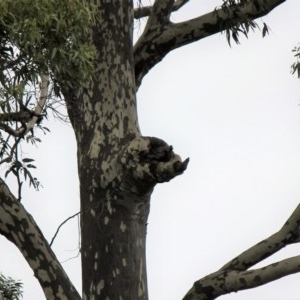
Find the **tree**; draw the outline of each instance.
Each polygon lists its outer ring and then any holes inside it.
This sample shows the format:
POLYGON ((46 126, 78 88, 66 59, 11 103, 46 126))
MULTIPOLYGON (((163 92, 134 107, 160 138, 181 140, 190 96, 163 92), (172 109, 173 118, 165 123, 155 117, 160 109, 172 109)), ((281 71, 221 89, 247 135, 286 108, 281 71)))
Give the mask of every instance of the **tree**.
POLYGON ((7 277, 2 274, 0 274, 0 299, 3 300, 16 300, 21 299, 22 293, 22 283, 13 279, 9 277, 7 277))
MULTIPOLYGON (((79 171, 81 184, 82 230, 83 297, 89 299, 94 294, 101 298, 105 296, 115 299, 121 292, 124 299, 146 299, 145 236, 145 226, 149 208, 150 195, 155 184, 166 181, 183 172, 187 165, 187 161, 182 162, 166 143, 155 138, 140 136, 136 116, 135 93, 144 75, 172 49, 220 31, 222 29, 231 28, 232 37, 236 39, 239 28, 246 34, 250 27, 235 27, 241 20, 245 22, 245 10, 251 20, 267 12, 282 1, 268 1, 268 6, 254 7, 244 0, 237 6, 230 6, 186 23, 175 25, 168 22, 173 2, 156 1, 153 8, 145 7, 136 10, 136 17, 142 13, 147 15, 151 13, 144 32, 134 48, 131 47, 131 29, 132 23, 130 3, 124 2, 122 8, 123 18, 117 22, 110 18, 120 13, 119 7, 102 5, 101 22, 94 27, 94 38, 99 57, 96 61, 96 75, 74 94, 77 85, 69 87, 68 80, 62 84, 62 78, 68 78, 69 74, 62 74, 63 70, 54 70, 52 75, 61 89, 67 103, 69 115, 76 135, 78 145, 79 171), (199 24, 203 24, 201 31, 197 31, 199 24), (134 74, 136 79, 136 86, 133 79, 134 74), (135 56, 133 62, 132 49, 135 56)), ((31 224, 30 229, 33 235, 32 244, 25 243, 17 236, 12 236, 5 226, 1 229, 2 233, 19 246, 25 253, 31 253, 27 258, 35 272, 48 298, 57 293, 58 287, 69 298, 79 298, 41 233, 23 208, 12 196, 2 181, 3 213, 9 221, 12 216, 16 218, 13 224, 31 224), (36 257, 43 257, 43 266, 37 266, 36 257), (35 244, 38 238, 43 248, 36 249, 35 244), (14 209, 8 210, 11 206, 22 212, 18 217, 14 209), (51 286, 42 271, 50 276, 51 286), (55 280, 51 268, 57 269, 55 280)), ((261 254, 271 254, 279 249, 271 247, 272 251, 263 250, 246 252, 254 255, 247 266, 242 263, 244 270, 238 265, 230 264, 222 270, 214 280, 228 276, 229 281, 233 276, 240 275, 244 287, 249 287, 247 274, 241 273, 261 259, 261 254)), ((201 290, 202 280, 194 285, 193 293, 200 294, 225 293, 223 286, 201 290)), ((285 241, 282 245, 297 241, 298 235, 297 228, 287 228, 289 233, 293 232, 291 240, 285 241)), ((26 225, 25 228, 13 226, 15 232, 26 231, 26 225)), ((209 276, 204 284, 214 287, 215 281, 211 284, 209 276)), ((31 117, 38 117, 39 112, 29 112, 31 117)), ((175 8, 182 5, 185 1, 178 1, 175 8)), ((282 240, 282 231, 276 237, 282 240)), ((272 272, 273 280, 279 276, 272 272)), ((271 238, 271 246, 277 244, 271 238)), ((212 300, 216 295, 209 295, 212 300)), ((238 257, 241 262, 244 257, 238 257)), ((259 284, 265 283, 263 279, 259 284)))

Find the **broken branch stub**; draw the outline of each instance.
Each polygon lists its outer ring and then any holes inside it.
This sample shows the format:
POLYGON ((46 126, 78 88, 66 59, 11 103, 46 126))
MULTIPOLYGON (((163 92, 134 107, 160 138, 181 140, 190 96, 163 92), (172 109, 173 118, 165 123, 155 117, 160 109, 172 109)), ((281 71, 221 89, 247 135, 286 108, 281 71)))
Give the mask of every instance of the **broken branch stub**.
POLYGON ((122 181, 132 189, 140 191, 141 187, 146 193, 158 183, 168 182, 175 177, 182 174, 186 169, 189 161, 189 157, 183 161, 180 156, 173 152, 173 147, 162 140, 154 137, 141 137, 141 136, 132 140, 124 150, 121 155, 121 165, 126 178, 122 181))

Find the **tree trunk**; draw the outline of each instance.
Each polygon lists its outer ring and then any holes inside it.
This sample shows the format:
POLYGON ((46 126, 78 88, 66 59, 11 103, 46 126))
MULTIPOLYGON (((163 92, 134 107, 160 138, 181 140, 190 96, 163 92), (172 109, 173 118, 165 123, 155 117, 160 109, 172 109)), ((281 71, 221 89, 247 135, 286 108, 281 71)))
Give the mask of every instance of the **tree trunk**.
POLYGON ((133 9, 131 0, 119 2, 101 1, 98 17, 99 25, 92 33, 98 52, 95 77, 78 96, 67 101, 70 118, 75 131, 78 149, 78 162, 82 216, 81 214, 83 299, 148 299, 147 287, 145 249, 146 229, 150 197, 155 183, 166 181, 183 172, 188 162, 182 163, 180 157, 174 154, 171 147, 159 139, 141 137, 137 120, 132 39, 133 9))
POLYGON ((78 161, 80 184, 81 207, 83 212, 81 216, 83 299, 147 299, 145 256, 145 228, 149 198, 142 201, 136 201, 130 195, 122 196, 120 189, 120 171, 118 159, 119 152, 128 136, 134 137, 139 134, 136 116, 136 106, 135 102, 132 48, 132 28, 129 27, 132 22, 132 12, 131 1, 122 1, 115 4, 102 0, 98 16, 102 20, 94 31, 94 41, 99 54, 96 68, 97 72, 96 78, 78 99, 78 113, 75 117, 74 123, 78 146, 78 161), (135 209, 141 203, 140 214, 135 209))
MULTIPOLYGON (((188 160, 183 161, 166 142, 153 137, 142 137, 139 129, 136 105, 136 91, 146 73, 172 50, 224 30, 264 15, 286 0, 262 0, 244 1, 231 5, 229 9, 223 7, 201 16, 181 23, 171 23, 170 18, 171 12, 185 4, 187 0, 156 0, 152 6, 140 11, 149 17, 144 31, 133 49, 132 43, 133 29, 133 9, 131 0, 115 1, 91 0, 98 8, 95 26, 92 31, 94 44, 98 52, 98 56, 95 62, 95 74, 80 91, 64 85, 65 74, 57 76, 65 97, 69 116, 75 132, 78 150, 78 163, 81 203, 82 271, 83 299, 106 299, 131 300, 148 299, 145 252, 147 219, 150 205, 150 197, 154 187, 158 183, 165 182, 182 173, 187 168, 188 160)), ((32 268, 44 291, 47 299, 79 299, 80 297, 62 268, 47 242, 32 218, 8 190, 4 182, 0 179, 0 233, 17 245, 32 268), (29 240, 24 238, 29 233, 29 240)), ((299 271, 299 257, 258 270, 259 279, 253 271, 244 272, 263 258, 273 254, 288 243, 299 242, 299 207, 294 222, 287 221, 288 231, 284 230, 277 235, 245 252, 217 272, 197 281, 184 299, 214 299, 218 296, 239 289, 250 288, 270 281, 270 274, 276 273, 271 280, 299 271), (286 236, 293 236, 288 242, 286 236)), ((8 116, 9 120, 20 121, 20 116, 13 113, 8 116)))

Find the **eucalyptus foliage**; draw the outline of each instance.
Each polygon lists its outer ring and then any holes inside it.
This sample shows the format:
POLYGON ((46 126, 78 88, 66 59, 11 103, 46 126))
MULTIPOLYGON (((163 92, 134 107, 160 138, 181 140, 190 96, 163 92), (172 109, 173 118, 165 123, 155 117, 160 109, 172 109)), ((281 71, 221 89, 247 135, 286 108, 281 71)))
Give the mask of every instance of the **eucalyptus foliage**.
POLYGON ((39 182, 31 173, 29 168, 36 168, 33 164, 25 164, 19 147, 21 142, 35 143, 40 142, 40 138, 35 135, 33 130, 25 131, 26 124, 34 115, 33 110, 37 106, 40 95, 41 75, 48 74, 50 79, 46 103, 36 125, 45 133, 49 130, 39 123, 46 117, 49 110, 53 111, 55 115, 61 117, 59 107, 63 105, 61 89, 70 90, 75 93, 83 86, 85 81, 93 75, 93 62, 96 52, 91 40, 92 27, 95 21, 95 8, 85 1, 75 0, 71 1, 67 0, 58 1, 54 0, 2 0, 0 4, 0 133, 0 164, 9 163, 5 177, 9 174, 15 175, 19 188, 19 200, 21 193, 22 180, 26 180, 38 190, 39 182), (22 125, 24 129, 24 134, 15 135, 15 131, 22 132, 22 125))
POLYGON ((22 284, 21 282, 10 277, 7 277, 0 273, 0 300, 18 300, 22 298, 22 292, 23 292, 22 288, 22 284))
MULTIPOLYGON (((72 1, 64 0, 60 1, 52 0, 20 0, 16 1, 10 0, 5 0, 0 2, 0 61, 1 73, 5 73, 9 69, 14 71, 14 76, 17 80, 30 81, 34 82, 38 73, 49 71, 49 66, 52 72, 68 74, 69 78, 65 78, 65 83, 71 84, 68 80, 72 79, 73 87, 92 73, 92 62, 95 55, 95 50, 91 43, 90 37, 91 27, 94 21, 94 12, 93 7, 84 1, 76 0, 72 1)), ((1 77, 6 77, 8 74, 1 74, 1 77)))

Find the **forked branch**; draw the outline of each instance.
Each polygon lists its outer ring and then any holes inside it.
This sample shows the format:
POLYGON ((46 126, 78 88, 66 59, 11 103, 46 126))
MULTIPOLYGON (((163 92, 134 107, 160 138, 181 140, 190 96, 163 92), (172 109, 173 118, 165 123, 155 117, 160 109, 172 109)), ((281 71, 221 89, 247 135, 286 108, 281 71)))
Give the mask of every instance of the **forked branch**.
POLYGON ((272 264, 262 268, 247 270, 251 267, 267 258, 289 244, 300 242, 300 204, 295 210, 285 223, 283 227, 276 233, 247 250, 229 262, 218 271, 207 276, 195 282, 193 286, 183 299, 186 300, 211 300, 223 295, 245 289, 254 288, 288 275, 300 272, 300 256, 292 257, 272 264))
POLYGON ((284 247, 290 244, 294 243, 298 243, 300 240, 300 203, 292 214, 278 232, 272 235, 268 238, 255 245, 244 252, 229 262, 220 269, 223 270, 245 270, 253 266, 259 262, 272 255, 284 247))
POLYGON ((169 17, 171 12, 170 8, 166 3, 171 1, 156 1, 154 5, 144 31, 134 47, 135 68, 136 86, 139 87, 143 78, 151 68, 164 58, 169 52, 177 48, 230 28, 238 26, 244 22, 248 22, 267 14, 278 5, 282 4, 286 0, 250 0, 248 1, 243 1, 233 5, 220 8, 199 17, 180 23, 174 23, 170 22, 169 17), (154 14, 155 10, 156 16, 154 14))

